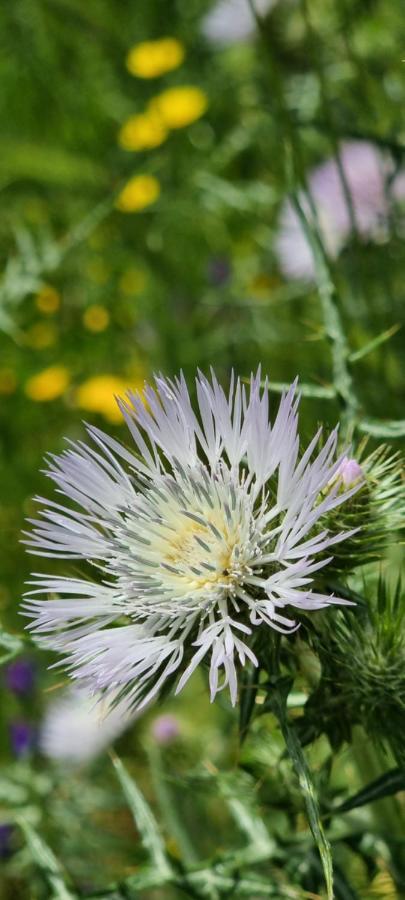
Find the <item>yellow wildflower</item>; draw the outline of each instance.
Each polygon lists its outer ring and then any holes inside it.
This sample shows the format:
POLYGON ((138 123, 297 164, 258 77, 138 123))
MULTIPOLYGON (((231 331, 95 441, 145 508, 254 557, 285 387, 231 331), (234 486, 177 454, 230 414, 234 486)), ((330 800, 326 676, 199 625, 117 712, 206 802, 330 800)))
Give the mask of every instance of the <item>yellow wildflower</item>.
POLYGON ((257 273, 252 279, 248 285, 248 292, 256 299, 260 301, 265 301, 269 300, 271 293, 278 284, 277 280, 264 273, 257 273))
POLYGON ((41 350, 53 345, 57 341, 58 333, 53 324, 46 322, 37 322, 26 332, 25 341, 28 345, 35 349, 41 350))
POLYGON ((67 369, 62 366, 52 366, 35 375, 28 379, 25 385, 25 392, 29 398, 37 402, 50 402, 65 393, 70 381, 70 375, 67 369))
POLYGON ((147 275, 142 269, 130 268, 123 273, 119 281, 119 288, 121 293, 128 296, 139 294, 145 289, 147 281, 147 275))
POLYGON ((35 301, 37 308, 43 313, 47 315, 51 315, 57 311, 60 305, 60 296, 57 290, 53 287, 49 285, 43 285, 36 296, 35 301))
POLYGON ((17 381, 15 373, 12 368, 0 368, 0 394, 5 395, 9 395, 13 393, 16 389, 17 385, 17 381))
POLYGON ((94 376, 83 382, 76 392, 76 403, 82 409, 101 414, 111 423, 120 423, 122 420, 122 415, 115 398, 117 395, 122 397, 126 392, 128 388, 128 382, 118 376, 107 374, 103 374, 94 376))
POLYGON ((148 175, 139 175, 133 177, 124 187, 118 196, 116 203, 117 208, 121 211, 126 213, 137 212, 154 203, 157 199, 160 193, 160 183, 154 176, 148 175))
POLYGON ((109 311, 104 306, 97 304, 93 304, 86 309, 83 314, 83 323, 86 329, 96 333, 104 331, 108 326, 110 319, 109 311))
POLYGON ((166 140, 168 132, 158 115, 152 111, 130 117, 124 124, 119 133, 118 140, 120 144, 125 150, 132 151, 140 151, 154 148, 160 145, 166 140))
POLYGON ((208 101, 207 95, 200 88, 189 86, 180 86, 167 89, 152 99, 149 109, 158 114, 166 127, 170 129, 183 128, 201 117, 207 109, 208 101))
POLYGON ((174 38, 163 38, 158 40, 143 42, 132 47, 127 56, 126 64, 128 69, 131 74, 144 79, 155 78, 180 66, 184 58, 185 52, 184 48, 180 41, 174 38))

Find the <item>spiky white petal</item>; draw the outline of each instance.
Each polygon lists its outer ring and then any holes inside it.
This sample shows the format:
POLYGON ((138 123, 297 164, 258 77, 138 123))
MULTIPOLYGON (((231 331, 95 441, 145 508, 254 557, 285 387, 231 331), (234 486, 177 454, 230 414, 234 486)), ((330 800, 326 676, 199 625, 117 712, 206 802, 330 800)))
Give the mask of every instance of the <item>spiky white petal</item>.
POLYGON ((145 386, 144 395, 131 393, 119 402, 135 446, 133 452, 93 427, 87 428, 94 444, 75 443, 58 457, 51 457, 48 475, 73 504, 72 508, 50 501, 27 539, 32 554, 90 561, 98 572, 98 580, 35 575, 24 606, 38 640, 63 654, 61 664, 94 691, 125 697, 133 709, 142 709, 154 699, 168 678, 179 674, 178 692, 203 658, 208 662, 211 697, 228 685, 232 702, 237 702, 237 672, 248 660, 257 665, 254 649, 255 629, 268 627, 287 634, 299 627, 299 621, 290 618, 290 608, 307 611, 346 601, 313 591, 313 575, 329 562, 325 552, 346 534, 330 535, 322 525, 323 516, 351 496, 359 485, 343 492, 336 474, 344 456, 336 458, 337 430, 331 433, 318 453, 319 431, 300 457, 296 382, 283 396, 273 423, 269 419, 269 391, 267 381, 262 388, 259 372, 251 377, 249 389, 233 378, 227 395, 212 372, 211 381, 201 374, 196 378, 197 412, 193 409, 185 379, 156 377, 156 387, 145 386))

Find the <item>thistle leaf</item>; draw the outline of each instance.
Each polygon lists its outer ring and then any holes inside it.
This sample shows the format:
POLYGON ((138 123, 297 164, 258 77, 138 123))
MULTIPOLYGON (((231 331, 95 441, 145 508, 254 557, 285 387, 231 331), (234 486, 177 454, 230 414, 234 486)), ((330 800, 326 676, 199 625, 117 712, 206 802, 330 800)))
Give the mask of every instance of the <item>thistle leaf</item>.
POLYGON ((68 888, 63 868, 51 849, 26 818, 19 816, 16 820, 22 831, 33 860, 40 870, 44 873, 52 892, 51 896, 52 900, 76 900, 77 895, 68 888))
POLYGON ((150 861, 156 871, 164 877, 171 877, 171 867, 167 858, 163 840, 159 828, 152 811, 143 795, 129 774, 119 758, 113 753, 112 761, 123 792, 133 817, 136 826, 141 836, 142 842, 149 855, 150 861))
POLYGON ((327 900, 333 900, 334 895, 333 888, 333 870, 331 849, 322 825, 318 802, 308 766, 300 742, 296 733, 289 723, 286 708, 286 701, 285 692, 281 692, 275 688, 270 700, 274 712, 278 719, 292 764, 296 772, 307 811, 310 828, 319 852, 322 864, 327 891, 327 900))
POLYGON ((383 798, 405 790, 405 768, 396 767, 371 782, 364 788, 343 803, 336 807, 331 811, 330 815, 334 815, 343 813, 383 798))

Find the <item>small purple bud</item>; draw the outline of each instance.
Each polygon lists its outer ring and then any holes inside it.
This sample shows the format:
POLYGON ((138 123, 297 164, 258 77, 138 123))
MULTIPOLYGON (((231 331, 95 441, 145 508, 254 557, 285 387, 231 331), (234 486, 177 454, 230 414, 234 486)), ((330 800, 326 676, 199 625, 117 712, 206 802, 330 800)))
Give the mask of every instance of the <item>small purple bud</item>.
POLYGON ((158 744, 164 745, 173 742, 180 734, 180 725, 178 720, 176 717, 169 715, 162 715, 155 719, 152 725, 152 734, 158 744))
POLYGON ((12 845, 13 832, 13 828, 9 823, 0 824, 0 860, 5 860, 9 858, 12 854, 13 850, 12 845))
POLYGON ((32 749, 34 741, 34 732, 32 726, 24 720, 21 719, 12 721, 9 726, 10 742, 11 740, 12 749, 16 757, 20 757, 25 755, 32 749))
POLYGON ((7 688, 14 693, 22 695, 32 692, 35 680, 35 673, 33 664, 28 658, 22 658, 14 661, 8 665, 5 671, 5 680, 7 688))
POLYGON ((342 481, 345 488, 349 488, 355 485, 360 480, 364 480, 364 474, 363 470, 357 461, 353 458, 344 457, 336 473, 336 478, 341 478, 342 481))
POLYGON ((231 267, 227 257, 214 257, 208 262, 207 275, 208 281, 214 286, 221 286, 227 283, 231 275, 231 267))

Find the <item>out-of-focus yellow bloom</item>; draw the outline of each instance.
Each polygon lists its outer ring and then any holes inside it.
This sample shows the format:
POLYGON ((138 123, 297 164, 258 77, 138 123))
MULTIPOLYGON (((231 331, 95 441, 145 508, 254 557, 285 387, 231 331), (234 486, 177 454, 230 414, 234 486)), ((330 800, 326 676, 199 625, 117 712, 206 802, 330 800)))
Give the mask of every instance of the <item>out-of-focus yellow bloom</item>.
POLYGON ((140 269, 130 268, 123 273, 119 281, 119 288, 122 294, 127 296, 131 296, 142 293, 145 288, 147 281, 147 274, 140 269))
POLYGON ((43 286, 35 297, 35 302, 38 309, 43 313, 47 315, 52 315, 57 311, 60 305, 60 294, 55 288, 49 285, 43 285, 43 286))
POLYGON ((75 399, 78 406, 82 409, 101 414, 111 423, 118 423, 122 422, 122 415, 115 398, 117 395, 122 397, 127 391, 129 386, 128 382, 118 376, 107 374, 102 374, 90 378, 84 382, 77 390, 75 399))
POLYGON ((154 176, 148 175, 139 175, 133 177, 124 187, 118 196, 116 201, 116 205, 119 210, 126 213, 137 212, 154 203, 160 195, 160 183, 154 176))
POLYGON ((45 322, 37 322, 25 333, 25 341, 28 345, 35 349, 41 350, 53 345, 56 341, 58 336, 57 330, 52 323, 45 322))
POLYGON ((248 285, 248 292, 256 299, 260 301, 264 301, 268 300, 271 293, 278 285, 278 280, 269 276, 265 273, 257 273, 248 285))
POLYGON ((130 117, 124 124, 119 133, 118 140, 120 144, 125 150, 132 151, 140 151, 154 148, 160 145, 166 140, 168 133, 167 129, 157 114, 151 110, 148 112, 130 117))
POLYGON ((151 111, 156 112, 164 124, 169 129, 175 129, 185 127, 201 117, 207 109, 208 101, 207 95, 200 88, 191 86, 180 86, 167 89, 152 99, 149 107, 151 111))
POLYGON ((110 276, 111 272, 110 268, 105 261, 102 256, 96 256, 88 260, 85 270, 88 277, 94 282, 101 285, 106 283, 110 276))
POLYGON ((16 389, 17 385, 17 381, 15 373, 12 368, 0 368, 0 394, 5 395, 9 395, 13 393, 16 389))
POLYGON ((127 56, 126 64, 128 69, 131 74, 144 79, 154 78, 159 76, 180 66, 183 61, 185 54, 184 48, 180 41, 170 37, 152 41, 143 42, 132 47, 127 56))
POLYGON ((25 392, 29 398, 36 402, 48 402, 53 400, 64 394, 70 382, 70 373, 64 366, 52 366, 35 375, 28 379, 25 385, 25 392))
POLYGON ((83 323, 86 329, 96 333, 104 331, 108 326, 110 319, 109 311, 103 305, 94 304, 86 309, 83 314, 83 323))

